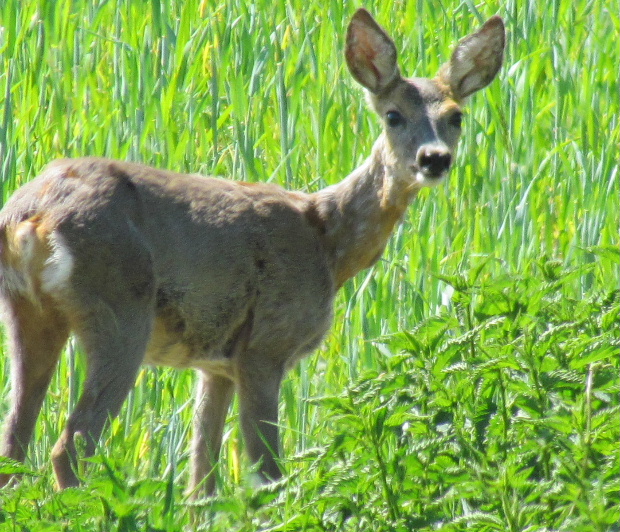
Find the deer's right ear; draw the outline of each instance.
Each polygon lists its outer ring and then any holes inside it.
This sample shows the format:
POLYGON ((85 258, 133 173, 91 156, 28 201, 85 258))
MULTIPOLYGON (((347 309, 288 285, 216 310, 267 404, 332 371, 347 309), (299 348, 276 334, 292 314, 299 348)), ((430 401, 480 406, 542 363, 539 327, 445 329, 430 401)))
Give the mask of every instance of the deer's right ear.
POLYGON ((481 89, 489 84, 497 74, 502 64, 505 45, 505 28, 502 19, 498 16, 493 16, 475 33, 460 41, 453 53, 449 62, 440 69, 439 80, 450 87, 453 97, 457 100, 462 100, 471 94, 481 89))
POLYGON ((357 81, 371 92, 377 94, 381 92, 400 76, 397 64, 397 54, 395 45, 389 36, 377 23, 367 10, 360 8, 354 14, 348 28, 346 40, 346 59, 350 72, 357 81))

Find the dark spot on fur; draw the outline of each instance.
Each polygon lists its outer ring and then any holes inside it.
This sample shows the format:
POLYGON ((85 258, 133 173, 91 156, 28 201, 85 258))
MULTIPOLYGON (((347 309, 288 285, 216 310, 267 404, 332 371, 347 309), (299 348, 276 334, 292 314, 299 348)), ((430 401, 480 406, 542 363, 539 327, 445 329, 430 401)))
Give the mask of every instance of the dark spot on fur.
POLYGON ((146 276, 142 279, 134 281, 131 286, 131 290, 133 294, 136 298, 141 299, 152 294, 153 286, 153 279, 146 276))
POLYGON ((306 219, 312 227, 316 228, 320 235, 325 235, 327 231, 326 227, 325 222, 320 215, 317 208, 315 203, 309 203, 304 213, 306 219))
POLYGON ((266 261, 262 259, 257 259, 255 262, 255 264, 259 272, 263 272, 266 266, 266 261))
POLYGON ((74 167, 70 165, 71 166, 67 166, 62 174, 62 177, 67 178, 76 178, 80 177, 79 173, 76 171, 74 167))
POLYGON ((117 178, 121 180, 129 180, 130 178, 127 172, 126 172, 115 163, 113 162, 108 165, 108 172, 110 176, 117 178))
POLYGON ((108 171, 110 176, 116 179, 120 182, 126 187, 132 191, 136 191, 136 187, 129 174, 113 162, 108 165, 108 171))
POLYGON ((169 297, 167 293, 161 289, 159 289, 156 294, 156 308, 159 309, 164 307, 168 304, 169 300, 169 297))
POLYGON ((225 358, 234 358, 247 349, 253 328, 254 316, 254 311, 250 308, 248 311, 246 318, 242 323, 233 333, 224 346, 223 353, 225 358))
POLYGON ((181 334, 185 332, 186 328, 185 320, 175 304, 175 302, 180 300, 182 296, 172 293, 160 288, 156 294, 156 312, 159 318, 163 320, 168 330, 174 333, 181 334))

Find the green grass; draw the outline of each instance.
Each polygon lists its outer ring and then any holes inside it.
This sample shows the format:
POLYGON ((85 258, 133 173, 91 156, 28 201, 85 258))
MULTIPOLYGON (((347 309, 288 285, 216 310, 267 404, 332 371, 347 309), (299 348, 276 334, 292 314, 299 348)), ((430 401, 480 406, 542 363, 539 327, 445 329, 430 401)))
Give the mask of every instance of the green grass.
MULTIPOLYGON (((620 479, 619 373, 619 185, 618 9, 612 2, 425 2, 366 2, 395 39, 406 74, 433 75, 456 41, 497 11, 505 18, 509 34, 505 65, 497 81, 470 102, 457 163, 446 186, 420 194, 378 265, 346 284, 337 300, 334 328, 317 354, 304 360, 284 384, 281 406, 286 480, 254 491, 244 479, 249 473, 233 408, 226 431, 219 496, 192 505, 181 495, 186 482, 193 374, 163 369, 143 369, 135 390, 106 435, 84 488, 55 493, 48 455, 85 379, 80 352, 70 347, 59 368, 43 410, 23 483, 0 493, 0 530, 134 531, 179 530, 248 531, 435 530, 604 532, 619 529, 620 479)), ((0 5, 0 180, 3 200, 56 156, 103 155, 179 170, 276 183, 310 192, 340 180, 367 156, 380 127, 343 64, 343 30, 357 5, 339 2, 214 2, 4 0, 0 5)), ((3 364, 0 380, 6 398, 8 371, 3 364)))

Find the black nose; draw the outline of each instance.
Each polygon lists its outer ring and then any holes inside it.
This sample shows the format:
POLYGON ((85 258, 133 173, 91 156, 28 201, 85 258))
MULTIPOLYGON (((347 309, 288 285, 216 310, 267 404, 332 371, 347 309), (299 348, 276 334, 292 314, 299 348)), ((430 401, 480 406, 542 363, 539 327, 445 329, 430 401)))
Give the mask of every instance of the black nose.
POLYGON ((417 156, 417 164, 421 171, 426 175, 430 177, 439 177, 447 171, 451 164, 451 155, 444 147, 432 146, 427 147, 423 146, 419 149, 417 156))

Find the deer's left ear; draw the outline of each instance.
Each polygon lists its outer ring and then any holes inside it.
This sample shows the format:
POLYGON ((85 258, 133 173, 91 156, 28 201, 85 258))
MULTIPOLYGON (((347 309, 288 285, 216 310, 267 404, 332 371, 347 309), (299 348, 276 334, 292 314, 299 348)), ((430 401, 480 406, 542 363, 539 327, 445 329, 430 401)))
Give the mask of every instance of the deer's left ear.
POLYGON ((385 31, 377 23, 367 10, 360 8, 354 14, 348 28, 346 42, 346 59, 350 72, 357 81, 371 92, 377 94, 381 92, 400 76, 397 64, 397 52, 394 43, 385 31))
POLYGON ((453 52, 450 61, 441 68, 438 77, 440 82, 450 88, 453 98, 457 100, 462 100, 473 93, 487 86, 496 76, 502 64, 505 44, 505 29, 503 21, 500 16, 493 16, 475 33, 468 36, 461 40, 453 52))

